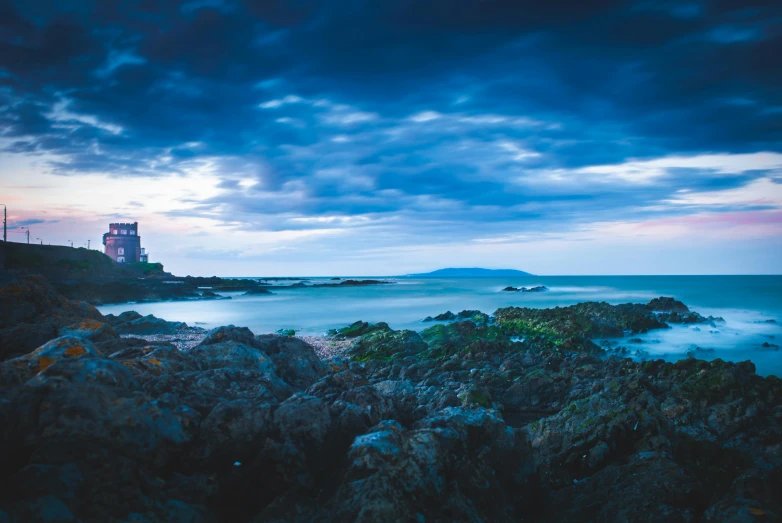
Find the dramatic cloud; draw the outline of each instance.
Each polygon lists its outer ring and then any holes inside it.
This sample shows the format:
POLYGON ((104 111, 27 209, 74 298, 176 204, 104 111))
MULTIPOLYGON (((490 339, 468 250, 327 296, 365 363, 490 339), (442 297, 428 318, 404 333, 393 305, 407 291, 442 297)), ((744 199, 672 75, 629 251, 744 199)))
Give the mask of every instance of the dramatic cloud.
MULTIPOLYGON (((85 237, 98 238, 107 219, 143 219, 144 240, 182 272, 214 265, 206 261, 226 252, 227 263, 264 261, 263 271, 320 273, 319 264, 367 263, 362 272, 389 273, 401 259, 410 270, 453 264, 449 253, 487 253, 477 264, 504 265, 545 272, 551 267, 528 246, 567 242, 578 253, 636 233, 657 244, 680 237, 683 230, 712 239, 721 222, 733 241, 741 241, 740 227, 757 229, 772 250, 782 244, 782 232, 770 234, 782 205, 782 68, 776 66, 782 49, 782 6, 777 2, 751 1, 691 2, 604 1, 556 3, 460 0, 425 2, 199 0, 134 4, 108 0, 99 2, 0 2, 0 186, 17 224, 48 212, 58 222, 37 224, 57 243, 83 229, 85 237), (525 249, 526 266, 507 245, 525 249)), ((599 263, 590 268, 562 263, 560 271, 654 272, 653 265, 618 270, 599 263)), ((763 258, 782 264, 782 254, 763 258)), ((706 264, 712 251, 701 249, 706 264)))

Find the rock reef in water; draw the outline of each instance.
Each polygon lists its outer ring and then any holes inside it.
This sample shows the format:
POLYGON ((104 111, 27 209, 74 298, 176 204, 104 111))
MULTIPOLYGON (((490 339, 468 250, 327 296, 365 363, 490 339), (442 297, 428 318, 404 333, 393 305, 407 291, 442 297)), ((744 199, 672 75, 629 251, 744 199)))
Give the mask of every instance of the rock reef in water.
MULTIPOLYGON (((368 279, 370 280, 355 280, 349 279, 347 280, 343 280, 338 283, 331 283, 309 284, 302 282, 290 285, 289 287, 326 288, 353 287, 368 286, 381 285, 394 284, 394 281, 368 279)), ((335 279, 339 281, 339 278, 335 279)))
POLYGON ((782 514, 782 455, 782 381, 756 376, 753 364, 687 359, 675 363, 609 358, 590 338, 665 327, 672 317, 681 322, 708 323, 713 320, 682 310, 656 312, 644 304, 611 305, 591 303, 556 309, 505 308, 492 315, 466 310, 420 332, 391 329, 386 323, 357 322, 330 334, 348 346, 344 355, 321 361, 308 343, 287 335, 257 335, 246 328, 227 325, 208 332, 198 346, 182 352, 172 345, 119 336, 125 329, 178 329, 182 325, 130 312, 108 317, 56 294, 43 280, 6 281, 0 288, 4 344, 42 326, 36 350, 0 349, 0 520, 21 521, 625 521, 710 521, 776 519, 782 514))
POLYGON ((502 289, 502 291, 509 292, 544 292, 550 290, 544 286, 537 286, 529 288, 525 287, 518 288, 509 286, 502 289))
POLYGON ((248 289, 244 294, 245 296, 264 295, 269 295, 274 294, 268 288, 264 287, 256 287, 254 288, 248 289))

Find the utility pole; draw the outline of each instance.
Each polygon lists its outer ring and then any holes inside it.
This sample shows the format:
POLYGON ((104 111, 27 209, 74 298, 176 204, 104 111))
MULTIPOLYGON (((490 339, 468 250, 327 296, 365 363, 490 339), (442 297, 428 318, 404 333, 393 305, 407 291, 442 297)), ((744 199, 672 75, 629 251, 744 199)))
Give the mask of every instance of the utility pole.
POLYGON ((26 235, 27 243, 29 246, 30 240, 30 233, 29 229, 26 230, 26 235))
POLYGON ((0 204, 4 206, 4 210, 3 229, 3 242, 7 242, 7 206, 4 204, 0 204))
POLYGON ((88 238, 88 242, 87 247, 89 251, 90 248, 90 241, 88 238))

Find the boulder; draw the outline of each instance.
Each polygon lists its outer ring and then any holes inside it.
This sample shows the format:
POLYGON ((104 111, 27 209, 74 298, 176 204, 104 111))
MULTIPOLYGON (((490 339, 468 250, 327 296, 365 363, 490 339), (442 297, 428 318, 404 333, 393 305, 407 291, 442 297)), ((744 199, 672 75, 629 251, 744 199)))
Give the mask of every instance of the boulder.
POLYGON ((317 355, 314 348, 303 340, 289 336, 267 335, 256 337, 256 346, 266 354, 270 356, 276 367, 278 375, 286 382, 299 389, 305 389, 314 383, 326 374, 328 369, 326 365, 317 355))
POLYGON ((275 294, 267 288, 258 286, 260 287, 254 287, 247 290, 244 294, 246 296, 264 295, 268 295, 275 294))
POLYGON ((119 336, 113 327, 107 323, 102 322, 92 319, 88 319, 81 322, 69 325, 60 329, 59 336, 74 336, 84 338, 96 343, 120 339, 119 336))
POLYGON ((690 312, 688 307, 683 303, 671 297, 659 297, 653 299, 645 305, 647 308, 654 311, 675 312, 685 313, 690 312))
POLYGON ((228 325, 215 328, 208 332, 205 338, 200 344, 200 346, 205 346, 220 343, 227 341, 234 341, 251 346, 255 346, 256 342, 254 333, 245 327, 236 327, 232 325, 228 325))
POLYGON ((140 335, 175 334, 188 326, 182 322, 170 322, 154 316, 152 314, 115 325, 115 329, 119 334, 140 335))

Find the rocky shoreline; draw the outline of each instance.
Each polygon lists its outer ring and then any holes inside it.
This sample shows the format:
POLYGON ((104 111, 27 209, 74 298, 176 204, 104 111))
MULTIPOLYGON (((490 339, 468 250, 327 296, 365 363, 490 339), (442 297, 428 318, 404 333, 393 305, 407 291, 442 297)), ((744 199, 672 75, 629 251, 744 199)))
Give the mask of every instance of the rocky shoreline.
POLYGON ((669 297, 644 304, 585 303, 552 309, 504 308, 489 314, 479 311, 448 312, 429 319, 438 321, 419 333, 359 321, 320 338, 254 333, 243 327, 225 326, 209 331, 132 312, 104 316, 91 305, 66 298, 42 277, 0 274, 0 505, 0 521, 698 521, 774 521, 782 517, 782 382, 776 377, 757 377, 753 364, 697 360, 638 362, 612 355, 592 340, 608 337, 633 341, 633 334, 676 324, 711 325, 723 320, 703 316, 669 297))

